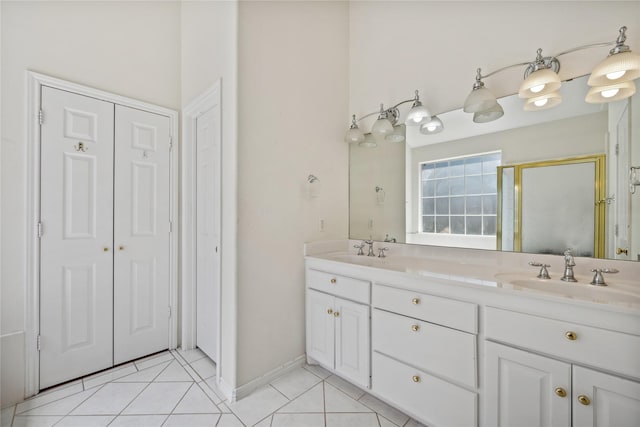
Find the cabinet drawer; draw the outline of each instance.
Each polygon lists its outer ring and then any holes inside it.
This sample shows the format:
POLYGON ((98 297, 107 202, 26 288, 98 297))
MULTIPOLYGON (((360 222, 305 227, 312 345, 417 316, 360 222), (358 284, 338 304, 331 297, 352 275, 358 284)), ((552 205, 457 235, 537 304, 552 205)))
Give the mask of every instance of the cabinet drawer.
POLYGON ((422 372, 378 353, 373 352, 372 390, 401 409, 411 413, 421 421, 430 425, 445 426, 477 426, 477 395, 474 393, 422 372))
POLYGON ((543 353, 560 357, 573 361, 635 377, 640 379, 640 337, 632 335, 551 319, 490 307, 486 308, 486 337, 493 340, 500 341, 543 353))
POLYGON ((429 295, 411 291, 379 285, 374 285, 373 290, 373 306, 379 308, 429 322, 476 334, 477 330, 477 305, 473 304, 429 295))
POLYGON ((375 309, 373 313, 372 338, 373 349, 431 373, 447 378, 471 387, 476 387, 476 336, 471 334, 375 309))
POLYGON ((308 287, 314 289, 334 295, 366 304, 370 304, 370 282, 365 280, 356 279, 311 269, 307 271, 307 281, 308 287))

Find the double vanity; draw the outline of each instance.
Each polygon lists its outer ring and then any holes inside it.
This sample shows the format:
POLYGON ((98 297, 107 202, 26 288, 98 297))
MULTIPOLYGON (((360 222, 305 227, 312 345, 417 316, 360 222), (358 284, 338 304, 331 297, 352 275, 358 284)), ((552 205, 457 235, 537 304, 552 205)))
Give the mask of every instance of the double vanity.
POLYGON ((315 242, 306 245, 306 344, 308 363, 320 365, 429 426, 640 426, 640 266, 634 263, 576 257, 575 283, 561 281, 564 257, 392 244, 383 244, 389 248, 387 257, 357 255, 356 241, 315 242), (605 277, 609 286, 590 286, 594 268, 617 268, 620 273, 605 277), (537 279, 538 270, 528 262, 549 264, 550 279, 537 279))

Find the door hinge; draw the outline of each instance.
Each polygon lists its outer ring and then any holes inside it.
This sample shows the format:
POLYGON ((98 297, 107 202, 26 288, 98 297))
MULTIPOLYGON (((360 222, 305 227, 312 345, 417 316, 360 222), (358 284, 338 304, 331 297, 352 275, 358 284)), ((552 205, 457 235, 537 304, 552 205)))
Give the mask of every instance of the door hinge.
POLYGON ((614 232, 615 237, 618 237, 619 233, 619 226, 620 225, 616 224, 615 223, 614 232))
POLYGON ((619 144, 616 144, 615 147, 615 155, 619 155, 619 151, 620 147, 619 144))
POLYGON ((172 151, 173 144, 173 140, 172 136, 169 136, 169 151, 172 151))
POLYGON ((37 341, 36 345, 37 347, 37 351, 41 351, 41 337, 39 334, 37 337, 37 341))
POLYGON ((37 237, 40 238, 43 236, 43 224, 42 222, 38 222, 37 225, 37 237))
POLYGON ((168 318, 171 318, 172 312, 171 306, 168 306, 168 318))
POLYGON ((42 109, 40 109, 38 113, 38 119, 39 125, 42 125, 44 121, 44 114, 42 109))
POLYGON ((173 231, 173 224, 171 220, 169 222, 169 232, 172 233, 173 231))

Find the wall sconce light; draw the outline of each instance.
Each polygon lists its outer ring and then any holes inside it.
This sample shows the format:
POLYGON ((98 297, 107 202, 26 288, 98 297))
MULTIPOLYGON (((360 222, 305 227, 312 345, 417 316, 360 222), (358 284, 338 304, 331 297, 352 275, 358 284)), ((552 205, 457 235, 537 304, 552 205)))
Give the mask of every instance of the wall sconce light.
POLYGON ((588 81, 590 89, 585 99, 587 103, 596 103, 609 102, 626 98, 632 96, 635 92, 635 85, 632 80, 640 77, 640 55, 631 52, 630 48, 625 44, 627 28, 623 26, 619 30, 619 35, 615 42, 609 42, 590 44, 569 49, 554 56, 542 56, 542 50, 538 49, 535 61, 519 63, 506 66, 485 75, 478 69, 472 91, 466 99, 463 110, 469 113, 474 113, 473 121, 477 123, 487 123, 504 115, 497 106, 497 99, 486 89, 482 80, 507 69, 515 67, 526 66, 524 74, 524 80, 519 88, 518 95, 526 100, 523 107, 525 111, 533 111, 542 110, 554 107, 562 102, 562 98, 559 92, 561 82, 557 72, 561 69, 558 57, 576 51, 591 48, 615 45, 610 51, 609 56, 594 68, 588 81))
MULTIPOLYGON (((432 121, 431 115, 427 108, 423 105, 419 98, 419 93, 416 89, 414 98, 402 101, 387 109, 381 103, 379 111, 367 114, 357 119, 355 114, 352 117, 352 122, 348 131, 346 132, 344 140, 348 143, 356 143, 362 147, 372 148, 377 146, 377 142, 403 142, 405 139, 405 126, 423 126, 432 121), (378 113, 378 118, 374 123, 370 133, 373 138, 368 138, 359 128, 357 123, 362 120, 378 113), (399 106, 409 102, 413 103, 411 108, 407 114, 404 124, 398 125, 400 115, 399 106)), ((440 128, 442 128, 442 122, 436 118, 439 123, 440 128)))
POLYGON ((436 134, 442 131, 444 128, 443 122, 434 114, 429 121, 424 123, 420 125, 420 133, 427 135, 436 134))

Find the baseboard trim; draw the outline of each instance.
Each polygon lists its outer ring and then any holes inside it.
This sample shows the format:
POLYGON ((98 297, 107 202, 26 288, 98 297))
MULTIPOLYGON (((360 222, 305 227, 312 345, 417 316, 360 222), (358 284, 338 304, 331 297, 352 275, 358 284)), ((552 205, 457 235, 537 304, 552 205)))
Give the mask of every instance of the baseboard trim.
MULTIPOLYGON (((247 396, 257 389, 268 384, 278 377, 283 375, 305 364, 306 356, 303 354, 287 362, 259 377, 246 383, 232 391, 230 400, 233 402, 241 399, 247 396)), ((226 389, 221 390, 227 395, 226 389)))

